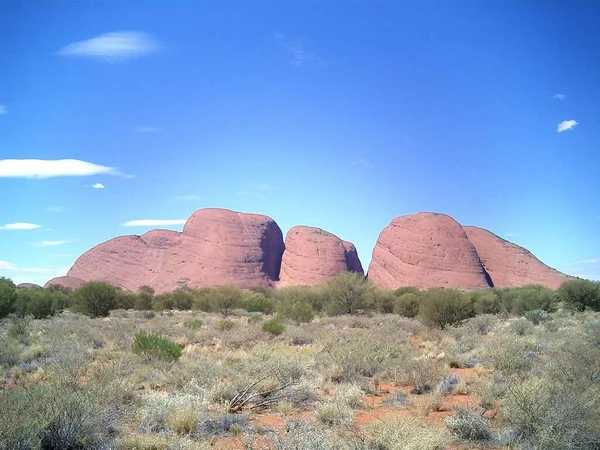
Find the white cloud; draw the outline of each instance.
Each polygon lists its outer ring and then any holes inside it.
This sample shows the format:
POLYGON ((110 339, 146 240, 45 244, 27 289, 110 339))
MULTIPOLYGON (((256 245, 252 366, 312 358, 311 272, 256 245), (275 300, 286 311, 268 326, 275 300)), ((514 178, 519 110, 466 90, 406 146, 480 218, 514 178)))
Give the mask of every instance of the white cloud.
POLYGON ((559 94, 555 94, 552 98, 558 100, 563 100, 567 97, 563 94, 557 93, 559 94))
POLYGON ((70 241, 64 240, 46 240, 35 244, 36 246, 45 247, 51 247, 63 245, 69 242, 70 241))
POLYGON ((97 189, 103 189, 105 188, 103 184, 101 183, 96 183, 92 185, 92 188, 97 189))
POLYGON ((568 120, 561 122, 557 127, 557 132, 561 133, 561 132, 573 129, 574 127, 578 125, 578 122, 574 120, 568 120))
POLYGON ((5 106, 4 105, 0 105, 0 115, 3 115, 7 113, 7 110, 5 106))
POLYGON ((64 56, 88 57, 105 62, 118 62, 145 55, 160 50, 161 45, 148 34, 139 32, 123 31, 125 32, 111 32, 90 39, 72 43, 64 47, 56 53, 57 55, 64 56))
POLYGON ((0 226, 0 229, 9 230, 29 230, 36 229, 41 227, 41 225, 30 223, 19 222, 17 223, 11 223, 0 226))
POLYGON ((154 133, 162 131, 162 128, 160 127, 146 126, 141 126, 136 128, 135 127, 134 131, 140 133, 154 133))
POLYGON ((180 225, 185 224, 186 220, 184 219, 177 219, 173 220, 165 219, 142 219, 138 220, 134 220, 123 223, 122 226, 129 227, 144 227, 161 226, 180 225))
POLYGON ((297 38, 291 38, 283 33, 275 33, 273 37, 280 50, 292 65, 299 67, 310 65, 321 65, 325 64, 325 60, 314 53, 306 49, 301 39, 297 38))
POLYGON ((508 232, 510 233, 505 233, 505 236, 508 237, 514 237, 515 235, 516 234, 512 233, 508 232))
POLYGON ((72 159, 51 160, 29 159, 5 159, 0 161, 0 178, 44 178, 68 176, 88 176, 101 174, 116 175, 122 175, 114 167, 103 166, 80 160, 72 159))
POLYGON ((0 276, 8 276, 17 284, 25 282, 29 282, 41 285, 44 285, 46 281, 54 277, 66 274, 70 267, 26 267, 18 266, 10 262, 0 260, 0 276))

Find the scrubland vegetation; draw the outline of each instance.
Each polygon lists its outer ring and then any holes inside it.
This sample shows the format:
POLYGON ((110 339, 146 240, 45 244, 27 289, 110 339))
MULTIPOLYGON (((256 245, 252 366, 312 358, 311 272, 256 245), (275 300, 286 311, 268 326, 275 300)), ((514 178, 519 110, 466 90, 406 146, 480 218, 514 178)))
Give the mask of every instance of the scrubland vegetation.
POLYGON ((181 288, 170 294, 156 295, 150 287, 142 287, 138 293, 124 292, 103 283, 89 283, 72 293, 58 289, 17 289, 8 279, 0 279, 0 449, 261 449, 310 449, 386 450, 405 449, 600 449, 600 285, 584 280, 568 280, 556 291, 539 286, 462 292, 450 289, 420 290, 408 287, 391 292, 377 290, 362 278, 345 272, 325 286, 243 290, 232 286, 195 289, 181 288))

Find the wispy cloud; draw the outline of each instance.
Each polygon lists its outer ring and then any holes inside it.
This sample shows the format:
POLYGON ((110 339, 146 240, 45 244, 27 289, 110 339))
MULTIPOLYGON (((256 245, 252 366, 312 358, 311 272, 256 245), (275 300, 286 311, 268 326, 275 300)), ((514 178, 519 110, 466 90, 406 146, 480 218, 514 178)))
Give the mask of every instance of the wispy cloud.
POLYGON ((91 187, 95 189, 103 189, 106 187, 101 183, 96 183, 91 186, 91 187))
POLYGON ((30 223, 22 222, 18 222, 16 223, 11 223, 0 226, 1 231, 2 230, 29 230, 36 229, 41 227, 41 225, 30 223))
POLYGON ((173 220, 167 219, 142 219, 138 220, 127 221, 121 225, 127 227, 144 227, 163 226, 180 225, 185 224, 186 220, 184 219, 177 219, 173 220))
POLYGON ((573 264, 600 264, 600 258, 586 258, 588 259, 584 259, 573 261, 573 264))
POLYGON ((41 247, 51 247, 60 246, 68 243, 71 241, 65 240, 46 240, 41 242, 33 243, 34 246, 41 247))
POLYGON ((267 184, 258 184, 254 186, 255 189, 261 191, 266 191, 271 189, 271 185, 267 184))
POLYGON ((7 114, 7 110, 5 106, 4 105, 0 105, 0 115, 2 115, 7 114))
POLYGON ((184 194, 186 195, 181 195, 175 196, 175 199, 181 201, 193 201, 200 200, 202 197, 200 195, 196 194, 184 194))
POLYGON ((558 124, 557 128, 557 132, 561 133, 562 132, 573 129, 574 127, 578 125, 578 122, 574 120, 566 120, 558 124))
POLYGON ((147 126, 139 126, 134 129, 135 132, 142 133, 154 133, 159 132, 163 130, 161 127, 147 126))
POLYGON ((0 276, 6 276, 12 279, 14 283, 30 282, 42 285, 48 280, 56 276, 64 275, 69 269, 69 267, 35 267, 19 266, 8 261, 0 260, 0 276))
POLYGON ((120 32, 111 32, 93 38, 72 43, 67 45, 55 54, 62 56, 85 57, 96 59, 105 62, 120 62, 159 51, 162 47, 160 43, 153 39, 152 36, 146 33, 127 31, 120 32))
POLYGON ((504 234, 506 235, 504 236, 509 237, 513 237, 516 235, 513 233, 509 232, 504 234))
POLYGON ((350 165, 355 166, 367 168, 372 167, 372 165, 368 159, 362 158, 358 158, 360 159, 353 160, 350 164, 350 165))
POLYGON ((565 99, 567 97, 563 94, 559 93, 557 94, 555 94, 552 98, 556 100, 561 100, 561 101, 565 99))
POLYGON ((325 60, 306 48, 301 39, 296 37, 290 37, 282 33, 274 33, 273 38, 279 49, 287 60, 293 65, 297 67, 301 67, 309 65, 325 65, 325 60))
POLYGON ((104 166, 76 159, 47 160, 35 159, 5 159, 0 161, 0 178, 44 178, 70 176, 88 176, 101 174, 125 176, 113 167, 104 166))

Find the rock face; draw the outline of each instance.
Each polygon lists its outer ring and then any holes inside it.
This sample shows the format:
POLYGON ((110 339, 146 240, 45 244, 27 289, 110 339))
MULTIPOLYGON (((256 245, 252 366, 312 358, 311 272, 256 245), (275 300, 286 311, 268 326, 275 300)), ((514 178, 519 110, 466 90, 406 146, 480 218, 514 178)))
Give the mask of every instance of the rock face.
POLYGON ((561 283, 569 279, 570 277, 544 264, 526 249, 503 239, 484 229, 472 226, 465 226, 464 229, 469 239, 475 247, 484 267, 493 281, 494 287, 512 287, 530 284, 538 284, 557 289, 561 283))
POLYGON ((295 226, 287 233, 281 266, 280 279, 280 285, 311 285, 324 283, 342 271, 354 271, 362 274, 363 270, 355 248, 353 244, 342 240, 336 236, 322 229, 304 226, 295 226))
POLYGON ((60 276, 62 277, 57 277, 50 280, 44 285, 44 288, 47 288, 53 285, 61 286, 71 290, 75 290, 85 283, 85 281, 81 279, 73 277, 67 276, 60 276))
POLYGON ((157 293, 171 291, 183 284, 193 287, 218 285, 232 283, 243 287, 268 286, 277 280, 284 244, 281 230, 271 218, 261 215, 240 213, 222 209, 202 209, 194 213, 187 221, 182 232, 163 230, 152 230, 140 236, 123 236, 112 239, 93 248, 81 256, 70 270, 67 275, 85 280, 105 281, 123 288, 136 291, 141 285, 151 285, 157 293))
POLYGON ((378 287, 386 289, 395 289, 402 286, 415 286, 420 288, 443 287, 480 288, 490 287, 492 284, 473 245, 469 240, 461 225, 448 215, 434 213, 419 213, 419 214, 397 217, 381 232, 374 249, 371 263, 369 267, 368 276, 378 287))

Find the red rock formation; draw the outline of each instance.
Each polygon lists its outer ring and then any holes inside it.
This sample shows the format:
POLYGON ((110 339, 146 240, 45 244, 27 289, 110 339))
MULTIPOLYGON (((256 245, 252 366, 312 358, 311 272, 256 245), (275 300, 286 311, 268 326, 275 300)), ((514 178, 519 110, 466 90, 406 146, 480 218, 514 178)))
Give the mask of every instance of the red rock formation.
POLYGON ((71 290, 75 290, 85 283, 85 281, 81 279, 73 277, 67 276, 60 276, 62 277, 57 277, 50 280, 44 285, 44 289, 54 285, 61 286, 71 290))
POLYGON ((281 231, 275 222, 267 216, 241 213, 220 209, 202 209, 194 213, 187 221, 182 233, 165 230, 152 230, 141 236, 121 236, 105 242, 93 248, 81 256, 67 274, 85 280, 104 281, 134 291, 143 285, 150 285, 159 293, 173 290, 184 283, 191 287, 216 285, 232 283, 243 287, 268 286, 277 280, 283 247, 283 239, 281 231))
POLYGON ((336 236, 322 229, 304 226, 295 226, 288 231, 285 242, 285 249, 281 264, 280 285, 311 285, 324 283, 342 271, 348 270, 363 273, 362 267, 353 244, 343 241, 336 236))
POLYGON ((393 289, 403 286, 416 286, 420 288, 443 287, 480 288, 489 287, 491 284, 477 253, 460 224, 448 215, 431 213, 419 213, 419 214, 397 217, 381 232, 374 249, 371 263, 369 267, 368 276, 379 288, 393 289))
POLYGON ((540 284, 555 289, 559 287, 561 283, 571 278, 570 277, 544 264, 526 249, 503 239, 484 229, 472 226, 464 226, 464 230, 477 251, 484 267, 491 278, 495 287, 512 287, 530 284, 540 284))

